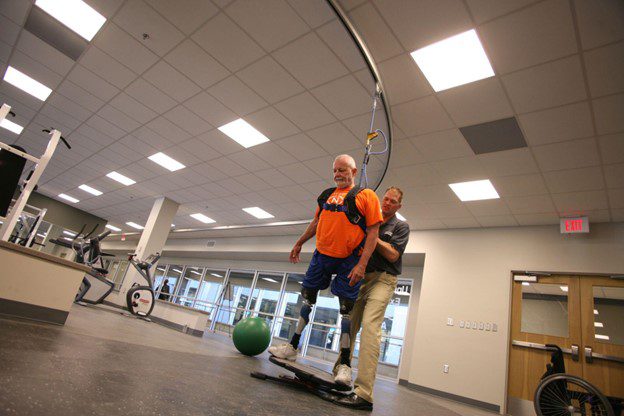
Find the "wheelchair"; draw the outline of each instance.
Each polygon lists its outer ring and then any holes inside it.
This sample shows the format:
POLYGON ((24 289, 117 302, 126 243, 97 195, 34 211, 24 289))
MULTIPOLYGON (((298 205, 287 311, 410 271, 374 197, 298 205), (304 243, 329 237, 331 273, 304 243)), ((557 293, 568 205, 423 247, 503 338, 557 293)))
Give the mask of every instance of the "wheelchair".
POLYGON ((606 396, 597 388, 582 378, 566 374, 562 351, 557 345, 547 344, 548 349, 552 351, 551 360, 535 392, 534 399, 534 408, 537 416, 568 416, 572 415, 591 416, 623 416, 624 399, 606 396))

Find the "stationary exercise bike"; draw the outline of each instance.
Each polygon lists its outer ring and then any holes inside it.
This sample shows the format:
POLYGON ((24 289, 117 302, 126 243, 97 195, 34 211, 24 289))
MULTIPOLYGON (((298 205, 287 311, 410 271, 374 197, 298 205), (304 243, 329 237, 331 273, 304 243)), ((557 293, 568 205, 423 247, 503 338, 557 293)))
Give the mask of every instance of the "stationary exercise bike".
POLYGON ((85 225, 70 243, 59 239, 53 239, 49 241, 60 246, 71 248, 76 253, 76 257, 75 261, 89 266, 92 269, 84 276, 74 301, 79 304, 100 304, 114 290, 114 283, 107 278, 108 270, 104 268, 103 259, 104 256, 114 256, 111 254, 101 252, 100 242, 112 232, 108 230, 94 237, 90 238, 100 224, 96 224, 94 228, 88 233, 83 235, 85 225), (99 261, 99 268, 97 265, 99 261))
POLYGON ((157 263, 161 256, 160 253, 149 255, 144 261, 140 261, 135 260, 136 254, 129 254, 128 260, 135 268, 143 278, 147 281, 147 285, 141 285, 135 282, 127 292, 126 299, 127 309, 131 314, 143 319, 147 320, 153 309, 155 304, 155 294, 153 288, 153 282, 150 269, 157 263))

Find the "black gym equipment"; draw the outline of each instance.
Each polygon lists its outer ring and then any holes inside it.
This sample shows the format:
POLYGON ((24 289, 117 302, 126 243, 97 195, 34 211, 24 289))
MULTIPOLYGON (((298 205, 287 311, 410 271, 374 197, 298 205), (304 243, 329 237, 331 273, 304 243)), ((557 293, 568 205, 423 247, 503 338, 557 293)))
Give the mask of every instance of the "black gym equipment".
POLYGON ((130 313, 135 316, 149 321, 149 317, 155 305, 155 294, 152 286, 154 286, 150 270, 157 263, 161 256, 158 252, 149 256, 144 261, 140 261, 135 260, 136 254, 129 254, 128 259, 143 278, 147 281, 147 285, 140 285, 136 282, 128 291, 126 297, 127 308, 130 313))
POLYGON ((332 401, 345 392, 351 391, 351 386, 340 385, 334 382, 334 376, 330 373, 312 366, 271 356, 269 361, 294 373, 294 376, 282 374, 276 377, 260 372, 251 372, 250 375, 255 378, 263 380, 270 380, 302 389, 318 396, 325 400, 332 401))

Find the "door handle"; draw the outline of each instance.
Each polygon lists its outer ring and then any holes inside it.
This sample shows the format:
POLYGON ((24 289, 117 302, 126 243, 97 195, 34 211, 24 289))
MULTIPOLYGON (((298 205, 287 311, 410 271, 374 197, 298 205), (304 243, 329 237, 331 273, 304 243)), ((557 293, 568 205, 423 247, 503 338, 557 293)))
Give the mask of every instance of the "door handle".
POLYGON ((571 354, 572 360, 576 362, 579 361, 579 346, 574 344, 572 344, 571 347, 571 354))
POLYGON ((593 362, 592 349, 591 347, 586 347, 584 348, 584 352, 585 362, 587 363, 591 363, 593 362))

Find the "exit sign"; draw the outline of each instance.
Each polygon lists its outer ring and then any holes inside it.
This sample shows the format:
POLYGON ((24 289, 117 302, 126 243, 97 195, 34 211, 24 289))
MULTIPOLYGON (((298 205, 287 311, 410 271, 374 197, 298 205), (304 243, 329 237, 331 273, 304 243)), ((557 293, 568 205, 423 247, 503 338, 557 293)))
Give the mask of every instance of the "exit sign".
POLYGON ((577 217, 573 218, 560 218, 560 231, 562 234, 577 233, 589 233, 589 224, 588 217, 577 217))

